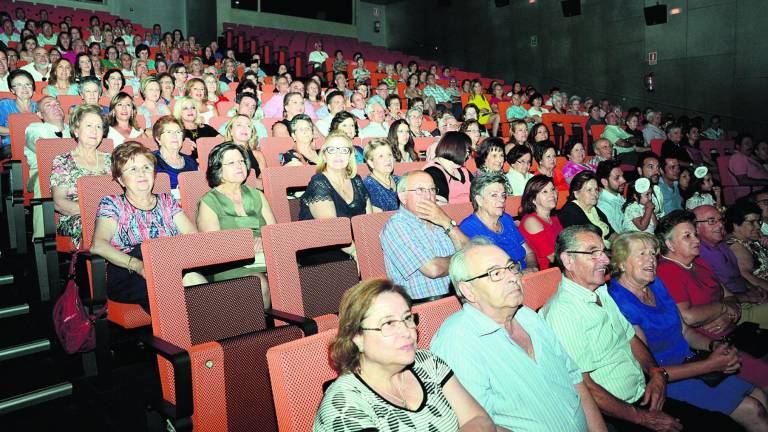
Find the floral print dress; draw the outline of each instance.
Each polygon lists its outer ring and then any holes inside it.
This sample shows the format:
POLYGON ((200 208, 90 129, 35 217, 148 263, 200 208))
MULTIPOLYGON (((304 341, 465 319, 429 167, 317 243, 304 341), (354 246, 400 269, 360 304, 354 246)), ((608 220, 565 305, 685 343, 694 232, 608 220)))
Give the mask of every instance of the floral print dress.
MULTIPOLYGON (((93 176, 110 174, 111 170, 111 156, 109 153, 97 152, 100 159, 98 166, 98 170, 92 171, 78 166, 71 152, 68 152, 55 157, 52 162, 52 169, 50 181, 52 190, 55 187, 65 187, 67 199, 77 202, 79 201, 77 193, 76 184, 77 179, 83 176, 93 176)), ((75 215, 61 215, 58 226, 58 234, 72 237, 74 243, 79 246, 82 238, 82 228, 80 214, 75 215)))

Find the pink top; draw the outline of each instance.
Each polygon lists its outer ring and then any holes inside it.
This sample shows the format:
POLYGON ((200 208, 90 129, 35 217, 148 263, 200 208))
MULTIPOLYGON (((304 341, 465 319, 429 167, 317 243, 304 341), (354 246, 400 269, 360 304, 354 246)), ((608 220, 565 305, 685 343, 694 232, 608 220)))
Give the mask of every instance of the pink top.
POLYGON ((736 152, 730 157, 729 164, 729 169, 734 176, 740 176, 745 175, 749 178, 756 179, 768 179, 768 171, 757 161, 755 159, 740 152, 736 152))
POLYGON ((457 168, 463 173, 464 179, 463 183, 449 175, 441 165, 433 162, 430 162, 425 165, 423 169, 431 167, 435 167, 442 171, 447 182, 448 188, 448 203, 452 204, 455 203, 462 203, 470 201, 470 188, 471 184, 469 171, 464 166, 457 168))
POLYGON ((550 263, 547 257, 554 253, 555 243, 557 237, 563 228, 557 216, 551 216, 551 224, 544 220, 535 213, 529 213, 522 217, 519 229, 525 238, 528 244, 534 252, 537 258, 539 269, 543 270, 550 267, 550 263), (532 234, 526 231, 525 226, 526 219, 531 217, 537 220, 542 224, 543 230, 535 234, 532 234))

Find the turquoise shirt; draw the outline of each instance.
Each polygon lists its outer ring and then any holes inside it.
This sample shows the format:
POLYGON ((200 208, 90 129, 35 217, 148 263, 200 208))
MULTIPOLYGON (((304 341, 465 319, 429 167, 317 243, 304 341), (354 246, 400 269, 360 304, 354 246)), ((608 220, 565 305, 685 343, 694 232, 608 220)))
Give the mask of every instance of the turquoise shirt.
POLYGON ((430 350, 448 363, 461 383, 489 414, 495 423, 514 431, 566 432, 587 430, 587 423, 575 385, 583 381, 578 367, 565 351, 552 330, 534 311, 524 306, 519 309, 514 318, 525 330, 532 340, 536 361, 511 339, 506 329, 470 304, 464 304, 463 309, 447 318, 431 341, 430 350))
POLYGON ((621 194, 614 194, 602 189, 600 192, 597 206, 606 216, 613 230, 618 233, 624 232, 623 227, 624 214, 622 207, 626 200, 621 194))
POLYGON ((506 112, 506 117, 508 120, 517 119, 522 120, 528 117, 528 111, 524 108, 520 106, 511 105, 506 112))
POLYGON ((623 315, 603 284, 593 292, 563 276, 557 291, 539 312, 551 326, 568 353, 578 365, 582 373, 590 373, 591 379, 603 387, 615 397, 628 403, 633 403, 642 397, 645 390, 645 380, 642 368, 633 355, 630 342, 635 335, 634 329, 623 315), (599 296, 602 306, 595 303, 599 296))

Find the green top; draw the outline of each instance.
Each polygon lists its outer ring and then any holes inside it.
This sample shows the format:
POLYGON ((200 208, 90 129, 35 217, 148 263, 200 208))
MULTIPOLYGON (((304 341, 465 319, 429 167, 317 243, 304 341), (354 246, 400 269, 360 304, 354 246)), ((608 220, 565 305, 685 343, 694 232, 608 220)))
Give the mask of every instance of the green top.
POLYGON ((563 276, 557 291, 539 313, 550 325, 567 352, 583 372, 588 372, 593 380, 617 398, 629 403, 633 403, 642 397, 645 390, 645 381, 642 368, 633 355, 630 343, 635 335, 634 330, 609 294, 605 285, 600 286, 593 292, 563 276), (602 306, 597 305, 598 296, 602 306))
POLYGON ((245 185, 241 185, 241 192, 245 216, 238 215, 232 201, 225 195, 214 188, 204 195, 201 200, 218 216, 220 228, 222 230, 230 230, 247 228, 252 230, 254 237, 260 237, 261 228, 267 224, 262 214, 262 203, 265 198, 262 192, 245 185))

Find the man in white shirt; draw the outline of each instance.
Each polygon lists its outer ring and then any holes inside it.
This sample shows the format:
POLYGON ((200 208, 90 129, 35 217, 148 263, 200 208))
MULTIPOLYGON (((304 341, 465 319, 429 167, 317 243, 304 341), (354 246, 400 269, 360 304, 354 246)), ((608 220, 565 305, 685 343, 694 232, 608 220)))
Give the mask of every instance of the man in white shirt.
POLYGON ((385 107, 375 101, 373 104, 369 104, 366 108, 366 112, 370 120, 369 124, 361 130, 359 134, 361 138, 372 137, 388 137, 389 126, 385 121, 385 107))
POLYGON ((335 115, 344 110, 345 106, 345 99, 343 94, 338 91, 331 91, 326 97, 326 101, 329 114, 323 118, 317 121, 315 125, 323 136, 327 136, 329 132, 331 123, 335 115))
POLYGON ((21 67, 21 69, 30 73, 36 82, 46 81, 49 77, 51 65, 50 65, 48 53, 43 47, 38 47, 33 52, 33 63, 31 63, 21 67))
POLYGON ((314 44, 315 50, 310 53, 308 57, 308 62, 313 70, 318 70, 325 71, 325 63, 329 56, 326 52, 322 50, 322 43, 319 41, 314 44))
POLYGON ((643 129, 642 132, 644 138, 645 146, 650 148, 651 144, 651 141, 655 139, 660 139, 665 140, 667 136, 663 129, 659 127, 661 120, 661 112, 653 110, 649 110, 646 115, 647 123, 643 129))
MULTIPOLYGON (((41 118, 42 122, 31 123, 27 128, 25 132, 25 143, 24 154, 28 162, 29 168, 29 173, 28 190, 33 191, 35 197, 40 198, 40 189, 38 177, 38 165, 36 155, 38 139, 69 138, 71 137, 68 125, 65 122, 63 110, 59 101, 55 97, 45 96, 38 103, 38 110, 37 115, 41 118)), ((36 205, 33 215, 33 237, 41 237, 43 228, 43 216, 42 209, 36 205)))
POLYGON ((626 182, 623 175, 619 161, 615 160, 606 160, 598 164, 596 171, 596 177, 602 188, 599 195, 597 206, 606 216, 609 223, 615 232, 623 232, 623 206, 626 201, 622 193, 626 182))

